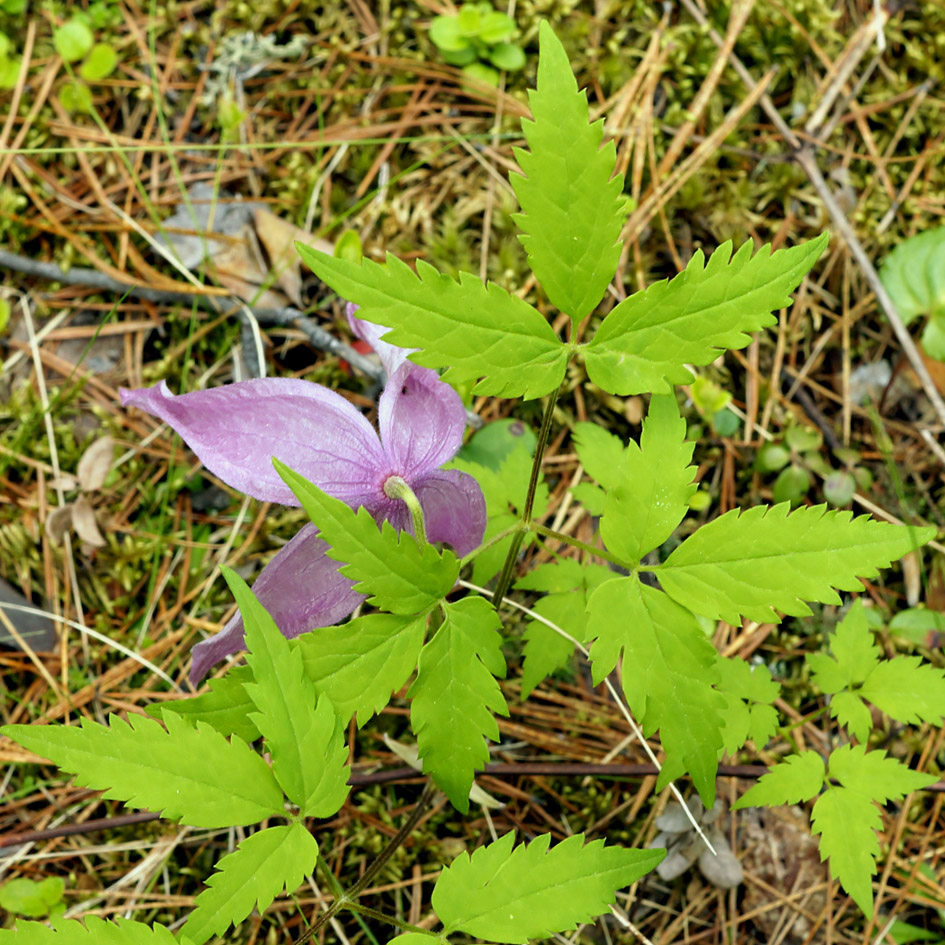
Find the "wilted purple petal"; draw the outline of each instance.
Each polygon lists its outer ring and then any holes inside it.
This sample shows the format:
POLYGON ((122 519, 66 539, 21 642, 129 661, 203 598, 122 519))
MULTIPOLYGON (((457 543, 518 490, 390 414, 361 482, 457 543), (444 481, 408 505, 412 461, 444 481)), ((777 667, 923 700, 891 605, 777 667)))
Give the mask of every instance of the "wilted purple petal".
POLYGON ((388 377, 405 361, 407 356, 413 349, 405 349, 382 340, 382 336, 390 332, 390 328, 375 324, 356 317, 355 313, 360 307, 352 303, 346 303, 346 313, 352 332, 359 338, 369 343, 379 357, 388 377))
POLYGON ((155 387, 120 391, 123 406, 133 405, 163 420, 178 432, 209 471, 237 490, 259 499, 297 506, 299 502, 272 467, 273 455, 327 492, 351 505, 358 505, 366 494, 378 488, 378 478, 387 466, 377 435, 363 415, 340 395, 317 384, 297 379, 268 378, 244 381, 209 390, 174 396, 163 381, 155 387))
MULTIPOLYGON (((338 562, 326 556, 329 545, 319 538, 317 527, 307 523, 272 559, 261 571, 252 588, 257 598, 273 618, 283 635, 290 639, 310 630, 335 624, 349 615, 366 597, 353 590, 354 582, 340 575, 338 562)), ((243 620, 238 613, 215 636, 196 645, 192 651, 191 681, 196 685, 213 665, 225 657, 245 648, 243 620)))
POLYGON ((378 418, 382 444, 394 470, 410 482, 452 459, 461 445, 466 423, 465 409, 458 394, 432 370, 405 361, 389 378, 379 399, 378 418))
POLYGON ((423 508, 428 541, 445 542, 451 545, 459 556, 463 556, 478 546, 482 541, 487 520, 485 500, 479 484, 471 475, 455 470, 436 470, 411 484, 423 508))

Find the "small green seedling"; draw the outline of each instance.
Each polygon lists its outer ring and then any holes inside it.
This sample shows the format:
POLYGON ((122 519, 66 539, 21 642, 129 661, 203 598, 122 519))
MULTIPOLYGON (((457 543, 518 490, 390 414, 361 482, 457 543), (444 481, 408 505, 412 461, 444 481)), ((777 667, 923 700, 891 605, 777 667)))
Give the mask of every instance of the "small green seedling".
POLYGON ((21 56, 14 54, 12 43, 8 36, 0 31, 0 89, 11 89, 17 84, 22 63, 21 56))
MULTIPOLYGON (((107 78, 116 68, 118 61, 117 51, 108 42, 96 42, 93 30, 94 21, 87 15, 80 12, 54 31, 53 40, 54 48, 66 63, 78 64, 78 75, 87 82, 96 82, 107 78)), ((63 106, 70 111, 88 111, 91 107, 91 96, 85 88, 75 82, 65 87, 60 95, 63 106)))
POLYGON ((12 879, 0 887, 0 908, 15 915, 33 918, 61 915, 65 910, 63 899, 65 884, 61 877, 53 876, 40 881, 35 881, 24 877, 12 879))
POLYGON ((430 37, 448 63, 462 67, 465 74, 471 78, 494 86, 498 85, 499 71, 516 71, 524 68, 525 56, 521 47, 509 41, 516 32, 515 22, 507 15, 495 10, 487 0, 480 2, 463 4, 456 15, 435 17, 430 26, 430 37))

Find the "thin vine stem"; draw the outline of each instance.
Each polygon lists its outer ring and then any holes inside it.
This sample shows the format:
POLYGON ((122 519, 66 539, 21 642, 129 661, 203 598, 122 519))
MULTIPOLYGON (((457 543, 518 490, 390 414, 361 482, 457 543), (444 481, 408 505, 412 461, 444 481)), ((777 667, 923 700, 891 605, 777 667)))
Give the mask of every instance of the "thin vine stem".
POLYGON ((345 907, 350 911, 359 913, 364 916, 378 920, 394 926, 402 930, 427 935, 434 939, 438 939, 441 937, 435 933, 404 921, 380 911, 358 903, 350 903, 345 907))
POLYGON ((513 539, 504 563, 492 600, 493 606, 498 607, 510 586, 517 556, 527 529, 531 523, 534 502, 544 454, 547 444, 557 400, 561 385, 559 385, 549 397, 544 413, 536 447, 522 517, 525 528, 513 535, 513 539))
POLYGON ((529 530, 533 531, 543 536, 551 538, 583 550, 592 555, 602 558, 627 570, 633 570, 633 566, 627 562, 620 559, 605 549, 595 547, 585 542, 537 523, 532 523, 529 530))
POLYGON ((432 783, 428 781, 413 811, 397 833, 365 871, 358 881, 346 892, 337 898, 317 919, 307 931, 295 941, 294 945, 302 945, 315 937, 321 928, 343 909, 350 908, 358 896, 370 883, 400 846, 404 843, 419 821, 432 799, 435 790, 432 783))
POLYGON ((518 531, 522 531, 526 530, 525 522, 519 521, 513 525, 501 531, 475 548, 461 559, 460 566, 464 567, 482 553, 491 547, 518 531))

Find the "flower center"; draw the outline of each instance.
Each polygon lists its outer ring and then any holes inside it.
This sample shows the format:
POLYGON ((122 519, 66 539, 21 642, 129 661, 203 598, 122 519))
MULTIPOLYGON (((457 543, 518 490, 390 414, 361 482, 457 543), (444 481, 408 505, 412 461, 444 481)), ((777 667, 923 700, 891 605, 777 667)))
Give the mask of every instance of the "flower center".
POLYGON ((398 475, 390 475, 383 484, 383 492, 388 498, 402 501, 407 505, 414 528, 415 537, 422 544, 426 542, 423 512, 417 497, 405 479, 398 475))

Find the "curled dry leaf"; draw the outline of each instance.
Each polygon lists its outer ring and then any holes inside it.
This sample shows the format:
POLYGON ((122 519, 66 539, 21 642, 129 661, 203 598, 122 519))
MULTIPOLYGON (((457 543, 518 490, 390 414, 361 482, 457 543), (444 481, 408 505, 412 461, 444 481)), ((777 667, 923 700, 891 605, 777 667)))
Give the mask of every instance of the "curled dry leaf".
POLYGON ((94 547, 103 547, 106 543, 98 527, 92 506, 86 495, 81 495, 72 505, 72 512, 71 521, 79 538, 87 545, 94 547))
POLYGON ((47 535, 54 544, 61 544, 72 523, 73 508, 72 503, 67 503, 54 509, 46 516, 45 529, 47 535))
POLYGON ((106 435, 98 439, 91 444, 80 459, 76 472, 79 487, 86 492, 95 491, 102 488, 112 467, 114 456, 114 441, 112 437, 106 435))

